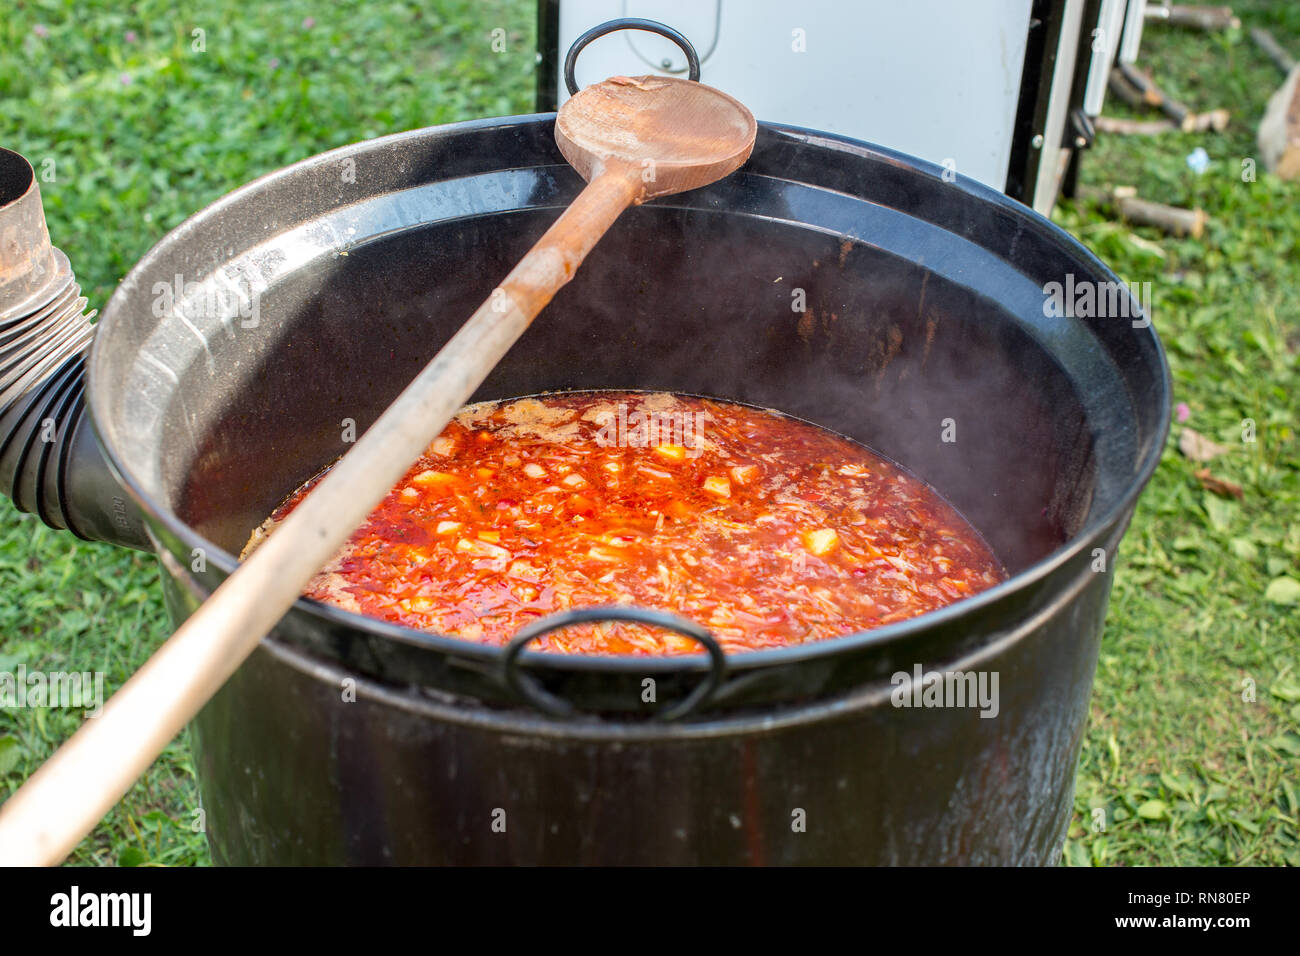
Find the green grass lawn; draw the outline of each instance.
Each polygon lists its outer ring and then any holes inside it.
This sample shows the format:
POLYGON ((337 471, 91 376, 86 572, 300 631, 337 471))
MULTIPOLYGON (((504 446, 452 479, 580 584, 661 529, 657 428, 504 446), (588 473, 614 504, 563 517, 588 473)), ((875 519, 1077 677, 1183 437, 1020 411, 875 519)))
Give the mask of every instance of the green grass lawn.
MULTIPOLYGON (((1300 607, 1266 599, 1286 595, 1278 578, 1300 579, 1300 460, 1295 433, 1300 415, 1300 183, 1283 183, 1259 170, 1254 182, 1243 181, 1243 160, 1258 157, 1254 134, 1268 98, 1283 76, 1249 40, 1248 27, 1263 24, 1292 53, 1300 56, 1300 7, 1285 0, 1234 3, 1246 29, 1240 35, 1209 35, 1148 24, 1141 59, 1169 93, 1196 109, 1229 108, 1234 121, 1225 133, 1102 138, 1085 165, 1083 181, 1096 186, 1134 185, 1145 198, 1204 209, 1212 218, 1204 240, 1176 240, 1108 221, 1089 205, 1061 203, 1054 216, 1129 282, 1151 281, 1154 320, 1168 352, 1176 401, 1187 404, 1186 425, 1233 450, 1209 465, 1215 475, 1242 485, 1242 502, 1202 491, 1193 463, 1177 452, 1178 424, 1121 549, 1077 784, 1076 818, 1064 856, 1072 864, 1300 864, 1300 671, 1300 607), (1200 176, 1189 169, 1186 156, 1199 145, 1211 156, 1211 166, 1200 176), (1243 442, 1245 419, 1255 422, 1256 442, 1243 442), (1092 832, 1095 809, 1102 809, 1105 832, 1092 832), (1255 686, 1253 703, 1242 699, 1250 680, 1255 686)), ((1109 115, 1136 115, 1112 104, 1109 115)))
MULTIPOLYGON (((1255 156, 1254 127, 1281 75, 1243 35, 1206 35, 1150 26, 1142 58, 1169 90, 1196 108, 1228 107, 1234 123, 1225 134, 1102 139, 1083 167, 1088 184, 1137 186, 1145 198, 1203 207, 1213 220, 1204 240, 1181 240, 1111 222, 1094 206, 1063 203, 1055 215, 1128 281, 1152 283, 1154 320, 1168 348, 1177 401, 1187 404, 1187 425, 1233 450, 1209 465, 1217 476, 1242 485, 1242 502, 1204 492, 1173 438, 1122 547, 1078 779, 1076 818, 1064 856, 1069 864, 1300 864, 1298 607, 1268 600, 1287 596, 1278 578, 1300 579, 1300 462, 1295 433, 1300 403, 1300 184, 1242 179, 1242 160, 1255 156), (1184 157, 1199 144, 1213 160, 1203 176, 1190 171, 1184 157), (1254 420, 1257 441, 1242 442, 1242 420, 1254 420), (1253 702, 1242 700, 1247 678, 1255 687, 1253 702)), ((41 185, 53 240, 69 255, 92 305, 102 306, 118 280, 166 231, 220 195, 270 170, 347 142, 420 126, 532 109, 534 5, 520 0, 252 4, 11 0, 0 27, 0 141, 56 175, 41 185), (491 32, 506 30, 506 52, 491 52, 491 32)), ((154 560, 48 530, 0 503, 0 669, 101 670, 116 688, 168 634, 154 560)), ((189 748, 182 735, 72 857, 74 863, 203 864, 207 847, 193 826, 197 797, 189 748)), ((11 792, 74 730, 79 718, 68 712, 37 708, 0 712, 0 796, 11 792)), ((1286 0, 1235 4, 1247 25, 1263 24, 1300 56, 1300 9, 1286 0)))

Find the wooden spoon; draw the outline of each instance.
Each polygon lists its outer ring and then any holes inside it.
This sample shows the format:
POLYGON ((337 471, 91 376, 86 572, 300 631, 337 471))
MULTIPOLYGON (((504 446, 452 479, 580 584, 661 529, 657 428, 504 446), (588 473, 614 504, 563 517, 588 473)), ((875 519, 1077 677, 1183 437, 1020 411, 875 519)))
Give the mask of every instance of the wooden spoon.
POLYGON ((88 720, 0 809, 0 865, 54 864, 62 860, 105 814, 172 739, 224 683, 292 605, 313 575, 334 555, 468 399, 626 207, 652 198, 705 186, 731 173, 749 157, 757 129, 751 113, 735 99, 696 81, 649 77, 616 77, 583 89, 560 109, 555 134, 560 150, 589 184, 483 304, 343 458, 277 528, 107 703, 99 717, 88 720))

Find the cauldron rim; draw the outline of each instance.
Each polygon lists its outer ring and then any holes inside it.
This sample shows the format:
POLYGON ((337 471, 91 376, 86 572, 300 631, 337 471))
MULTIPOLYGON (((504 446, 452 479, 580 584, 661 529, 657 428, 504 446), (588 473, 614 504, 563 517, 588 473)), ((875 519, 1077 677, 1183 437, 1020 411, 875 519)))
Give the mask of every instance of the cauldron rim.
MULTIPOLYGON (((1159 464, 1170 428, 1172 382, 1165 351, 1153 324, 1139 330, 1149 336, 1159 367, 1160 425, 1109 508, 1088 518, 1080 528, 1055 550, 994 587, 925 614, 879 627, 805 644, 728 654, 727 669, 734 673, 839 656, 903 642, 1022 597, 1107 534, 1133 506, 1159 464)), ((1036 211, 985 185, 962 176, 948 182, 944 167, 895 150, 844 136, 790 125, 759 122, 759 137, 786 138, 920 172, 949 190, 959 190, 1017 219, 1028 231, 1052 243, 1114 282, 1120 280, 1089 248, 1036 211)), ((111 320, 131 276, 146 272, 151 259, 201 225, 207 218, 275 181, 294 176, 301 171, 432 134, 447 136, 541 123, 554 125, 555 112, 477 119, 404 131, 350 144, 311 156, 247 182, 194 213, 159 239, 133 267, 111 297, 102 317, 111 320)), ((95 336, 87 366, 87 396, 92 430, 114 477, 162 532, 188 549, 203 548, 210 563, 226 576, 240 564, 234 555, 201 535, 144 488, 142 482, 126 467, 102 426, 107 398, 94 382, 111 374, 106 357, 108 336, 101 331, 95 336)), ((303 613, 349 630, 358 630, 415 648, 488 664, 500 664, 505 646, 487 645, 397 625, 300 596, 289 613, 303 613)), ((526 668, 616 674, 657 674, 706 671, 710 665, 705 654, 658 657, 630 655, 551 654, 527 650, 520 656, 526 668)), ((152 527, 148 532, 157 554, 167 549, 152 527)))

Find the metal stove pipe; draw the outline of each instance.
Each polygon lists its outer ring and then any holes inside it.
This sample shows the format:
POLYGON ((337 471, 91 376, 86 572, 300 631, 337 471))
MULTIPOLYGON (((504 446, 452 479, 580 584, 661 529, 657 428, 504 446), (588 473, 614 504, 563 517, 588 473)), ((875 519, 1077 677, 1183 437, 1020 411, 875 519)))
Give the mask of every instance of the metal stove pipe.
POLYGON ((138 511, 118 487, 96 443, 84 409, 85 358, 94 334, 93 318, 65 254, 51 244, 34 169, 22 155, 0 147, 0 492, 6 493, 21 511, 35 513, 45 524, 89 540, 102 540, 142 549, 149 546, 138 511))

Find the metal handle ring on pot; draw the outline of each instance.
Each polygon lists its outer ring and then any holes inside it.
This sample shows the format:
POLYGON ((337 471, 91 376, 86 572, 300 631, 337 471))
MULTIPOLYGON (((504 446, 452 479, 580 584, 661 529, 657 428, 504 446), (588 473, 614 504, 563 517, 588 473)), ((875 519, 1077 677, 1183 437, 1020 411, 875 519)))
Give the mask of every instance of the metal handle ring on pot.
POLYGON ((656 714, 653 720, 672 721, 685 716, 706 701, 721 686, 726 670, 726 654, 710 631, 692 621, 671 613, 625 606, 607 606, 576 609, 547 616, 520 630, 507 645, 502 663, 502 677, 507 687, 518 696, 544 712, 557 717, 572 717, 577 709, 568 702, 544 689, 537 679, 519 670, 519 658, 526 646, 538 637, 580 623, 607 621, 623 621, 659 627, 690 637, 705 648, 710 658, 710 670, 707 678, 682 700, 656 714))
POLYGON ((684 35, 663 23, 641 18, 626 17, 608 21, 590 29, 575 41, 566 55, 564 70, 565 83, 570 95, 576 95, 579 90, 575 77, 575 68, 578 55, 589 43, 610 33, 625 29, 634 29, 658 34, 672 41, 682 49, 688 61, 688 80, 700 81, 700 60, 694 47, 684 35))

